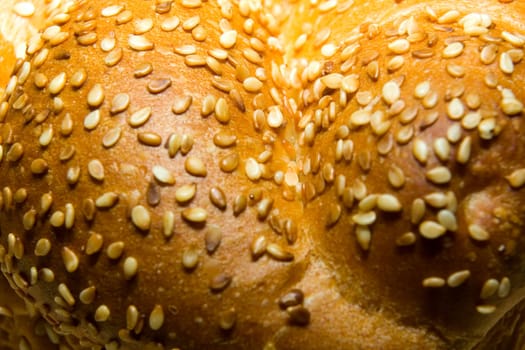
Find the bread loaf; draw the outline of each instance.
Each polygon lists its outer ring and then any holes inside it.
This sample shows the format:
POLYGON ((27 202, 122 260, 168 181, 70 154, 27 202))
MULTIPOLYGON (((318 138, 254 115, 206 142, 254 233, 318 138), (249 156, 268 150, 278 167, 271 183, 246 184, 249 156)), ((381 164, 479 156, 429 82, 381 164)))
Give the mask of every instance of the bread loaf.
MULTIPOLYGON (((62 11, 48 11, 43 28, 26 42, 25 58, 16 63, 0 103, 0 266, 5 280, 0 291, 27 304, 11 316, 27 317, 50 335, 50 342, 32 348, 115 349, 516 349, 523 347, 523 297, 525 170, 523 59, 525 7, 520 1, 310 1, 118 1, 63 1, 62 11)), ((16 338, 22 330, 14 326, 5 336, 16 338)))

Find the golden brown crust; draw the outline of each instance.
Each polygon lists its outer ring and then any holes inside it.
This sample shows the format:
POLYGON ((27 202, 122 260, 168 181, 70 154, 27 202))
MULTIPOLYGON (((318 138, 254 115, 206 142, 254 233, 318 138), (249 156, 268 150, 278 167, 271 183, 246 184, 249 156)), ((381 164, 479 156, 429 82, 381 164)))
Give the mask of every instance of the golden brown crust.
MULTIPOLYGON (((523 113, 523 51, 522 4, 485 0, 481 5, 382 1, 267 3, 241 1, 237 3, 188 0, 180 2, 126 1, 115 4, 81 1, 30 42, 28 60, 19 64, 0 108, 2 201, 0 216, 0 260, 2 271, 15 289, 73 344, 108 348, 263 349, 470 349, 488 339, 506 341, 498 333, 522 302, 524 157, 525 153, 523 113)), ((510 327, 520 333, 519 321, 510 327)))

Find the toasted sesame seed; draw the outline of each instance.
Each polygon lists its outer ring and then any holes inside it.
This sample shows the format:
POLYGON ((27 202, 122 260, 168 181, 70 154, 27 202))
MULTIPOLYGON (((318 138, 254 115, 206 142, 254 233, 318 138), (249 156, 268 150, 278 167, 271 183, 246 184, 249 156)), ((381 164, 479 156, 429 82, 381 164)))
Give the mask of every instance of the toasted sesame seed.
POLYGON ((377 207, 383 211, 388 212, 398 212, 402 210, 402 206, 398 199, 394 196, 390 194, 383 194, 378 196, 377 201, 377 207))
POLYGON ((209 198, 212 204, 221 210, 225 210, 227 206, 226 196, 225 195, 221 188, 217 187, 212 187, 209 192, 209 198))
POLYGON ((422 282, 423 287, 428 288, 439 288, 445 286, 446 282, 443 278, 439 277, 427 277, 429 278, 425 278, 422 282))
POLYGON ((472 130, 477 128, 482 119, 481 113, 477 112, 470 112, 463 117, 461 121, 461 125, 464 129, 468 130, 472 130))
POLYGON ((113 259, 115 260, 120 258, 123 252, 125 246, 124 242, 120 241, 116 242, 114 242, 107 246, 106 253, 108 257, 108 258, 113 259))
POLYGON ((486 315, 494 313, 496 310, 496 306, 492 305, 480 305, 476 307, 477 312, 481 314, 486 315))
POLYGON ((151 116, 152 112, 152 108, 150 107, 145 107, 133 113, 130 117, 128 121, 129 125, 133 127, 139 127, 146 123, 149 119, 151 116))
POLYGON ((195 196, 196 190, 196 185, 194 184, 190 184, 188 185, 184 185, 178 188, 175 193, 175 198, 178 203, 185 203, 191 200, 195 196))
POLYGON ((225 99, 221 97, 217 101, 215 105, 215 116, 218 121, 222 123, 227 123, 230 121, 231 117, 228 104, 227 103, 225 99))
POLYGON ((152 94, 157 94, 161 93, 167 89, 172 85, 172 80, 169 78, 165 78, 161 79, 154 79, 148 82, 147 86, 147 90, 152 94))
POLYGON ((447 279, 447 285, 450 287, 454 288, 459 286, 463 284, 470 277, 471 273, 469 270, 463 270, 452 273, 447 279))
POLYGON ((510 97, 506 97, 508 98, 503 98, 500 104, 500 106, 503 112, 508 115, 516 115, 522 113, 523 109, 523 103, 516 99, 517 98, 510 97))
POLYGON ((143 231, 147 231, 150 229, 151 223, 151 217, 149 212, 145 207, 141 205, 134 206, 131 212, 131 219, 134 225, 139 229, 143 231))
POLYGON ((439 159, 444 162, 448 160, 450 155, 450 148, 451 150, 450 144, 446 138, 440 137, 434 140, 433 146, 434 152, 439 159))
POLYGON ((91 304, 94 300, 96 295, 96 288, 95 286, 91 286, 82 290, 79 294, 79 299, 83 304, 87 305, 91 304))
POLYGON ((62 283, 58 285, 58 291, 60 295, 69 306, 73 306, 75 303, 75 299, 71 292, 67 286, 66 284, 62 283))
POLYGON ((40 175, 45 174, 48 170, 49 166, 47 162, 43 159, 41 158, 37 158, 31 162, 30 168, 32 173, 36 175, 40 175))
POLYGON ((505 177, 508 182, 509 182, 510 186, 516 189, 521 187, 525 185, 525 168, 521 168, 516 170, 515 170, 509 175, 505 177))
POLYGON ((469 234, 471 238, 477 241, 486 241, 490 239, 490 234, 482 227, 476 224, 470 224, 468 227, 469 234))
POLYGON ((97 307, 97 308, 94 315, 94 318, 96 322, 105 322, 109 319, 110 315, 110 309, 105 305, 101 305, 97 307))
POLYGON ((245 163, 245 172, 248 178, 253 181, 257 181, 262 176, 262 172, 261 168, 259 164, 256 160, 252 158, 248 158, 245 163))
POLYGON ((164 312, 162 306, 157 304, 150 313, 148 322, 149 326, 152 330, 158 330, 163 327, 164 321, 164 312))
POLYGON ((510 293, 511 287, 511 283, 509 278, 507 277, 503 277, 500 282, 499 285, 498 289, 497 294, 499 298, 506 298, 510 293))
POLYGON ((58 210, 51 215, 49 221, 51 225, 52 226, 57 228, 62 226, 63 225, 65 220, 65 216, 63 212, 58 210))
MULTIPOLYGON (((138 271, 138 261, 133 257, 127 257, 124 261, 123 266, 123 270, 124 276, 126 280, 130 280, 135 277, 138 271)), ((108 254, 109 252, 109 247, 108 249, 108 254)))
POLYGON ((153 67, 151 63, 150 63, 147 62, 140 65, 135 69, 134 73, 134 77, 138 78, 142 78, 147 76, 153 71, 153 67))
POLYGON ((368 211, 370 212, 364 212, 356 214, 352 216, 352 220, 357 224, 362 226, 366 226, 370 225, 374 223, 376 219, 376 213, 372 211, 368 211))
POLYGON ((191 95, 183 95, 181 96, 177 96, 172 106, 172 109, 173 113, 178 114, 182 114, 186 112, 190 107, 193 99, 191 95))
POLYGON ((414 233, 410 232, 407 232, 403 234, 396 239, 396 245, 400 247, 404 247, 414 245, 417 239, 417 237, 414 233))
POLYGON ((294 255, 290 252, 286 251, 284 248, 277 244, 273 243, 269 243, 266 247, 266 251, 269 255, 271 257, 276 260, 280 261, 284 261, 286 262, 291 261, 294 259, 294 255))
POLYGON ((455 232, 458 228, 457 221, 455 214, 451 211, 447 209, 443 210, 438 211, 437 219, 439 223, 449 231, 455 232))
POLYGON ((44 238, 40 238, 37 242, 34 249, 34 254, 37 256, 47 256, 49 253, 51 249, 51 243, 48 239, 44 238))
POLYGON ((209 286, 212 292, 218 292, 222 291, 228 287, 231 283, 232 281, 232 277, 228 275, 223 273, 219 273, 212 278, 210 282, 210 286, 209 286))
POLYGON ((175 178, 171 172, 167 169, 165 167, 159 166, 154 166, 152 170, 154 176, 156 180, 163 184, 166 184, 171 185, 175 184, 175 178))
POLYGON ((205 163, 199 158, 192 156, 190 156, 186 158, 185 163, 185 170, 190 174, 194 176, 201 177, 203 177, 207 175, 207 171, 205 163))
POLYGON ((499 288, 499 281, 496 279, 492 278, 487 280, 482 287, 480 294, 480 298, 483 299, 487 299, 495 295, 497 292, 499 288))
POLYGON ((207 211, 203 208, 196 207, 192 208, 188 208, 183 210, 181 214, 183 219, 192 223, 202 223, 206 221, 208 216, 208 215, 207 211))
POLYGON ((435 184, 444 184, 448 183, 452 179, 452 175, 450 171, 447 167, 442 166, 438 166, 427 171, 425 175, 427 179, 431 182, 435 184))
POLYGON ((446 233, 446 229, 444 226, 433 221, 423 221, 419 226, 419 231, 422 236, 428 239, 435 239, 442 236, 446 233))
POLYGON ((371 232, 368 226, 357 225, 355 228, 355 232, 357 241, 361 249, 367 251, 370 249, 371 237, 371 232))
POLYGON ((79 260, 77 256, 72 250, 67 247, 63 247, 62 252, 62 257, 66 270, 70 273, 74 272, 78 269, 79 265, 79 260))
POLYGON ((93 232, 91 232, 89 237, 87 241, 85 251, 87 255, 92 255, 97 253, 101 250, 103 243, 103 236, 97 233, 93 232))
POLYGON ((175 214, 171 211, 166 211, 163 216, 162 219, 162 229, 163 235, 167 238, 171 237, 173 235, 175 226, 175 214))

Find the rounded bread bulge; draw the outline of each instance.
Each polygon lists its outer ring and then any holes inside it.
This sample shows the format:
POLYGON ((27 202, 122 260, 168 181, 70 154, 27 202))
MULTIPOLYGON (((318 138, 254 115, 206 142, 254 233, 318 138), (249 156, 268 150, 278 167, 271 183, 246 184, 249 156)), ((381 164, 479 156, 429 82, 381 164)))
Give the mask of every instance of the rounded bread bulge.
POLYGON ((523 292, 523 188, 525 181, 523 130, 523 65, 524 29, 519 21, 524 5, 485 0, 482 5, 405 1, 295 3, 207 2, 186 0, 179 2, 123 1, 112 4, 79 1, 27 43, 28 60, 18 62, 0 105, 2 202, 0 216, 0 261, 3 274, 25 301, 41 313, 56 334, 67 335, 72 348, 141 349, 147 348, 218 349, 306 349, 489 348, 495 344, 519 348, 523 292))

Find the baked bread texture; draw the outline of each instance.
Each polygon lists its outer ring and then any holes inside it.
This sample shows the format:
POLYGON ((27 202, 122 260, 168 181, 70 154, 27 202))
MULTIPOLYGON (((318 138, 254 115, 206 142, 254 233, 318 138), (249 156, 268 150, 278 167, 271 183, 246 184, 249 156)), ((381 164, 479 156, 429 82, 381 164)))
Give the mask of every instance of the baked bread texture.
POLYGON ((37 3, 49 9, 14 64, 0 101, 0 345, 8 349, 461 349, 520 349, 525 346, 524 313, 525 125, 523 118, 524 85, 525 5, 519 1, 373 1, 123 0, 105 2, 80 0, 37 3))

